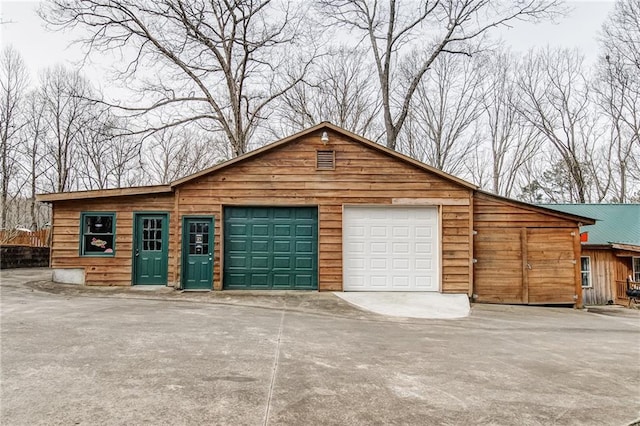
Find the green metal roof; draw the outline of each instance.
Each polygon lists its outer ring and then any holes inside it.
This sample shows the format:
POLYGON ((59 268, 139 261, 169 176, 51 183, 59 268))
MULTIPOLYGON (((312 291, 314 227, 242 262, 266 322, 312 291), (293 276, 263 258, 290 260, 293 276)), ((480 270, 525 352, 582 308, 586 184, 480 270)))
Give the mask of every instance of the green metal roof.
POLYGON ((640 245, 640 204, 542 204, 541 206, 567 213, 594 218, 598 220, 595 225, 581 226, 580 232, 588 232, 588 244, 601 244, 618 243, 640 245))

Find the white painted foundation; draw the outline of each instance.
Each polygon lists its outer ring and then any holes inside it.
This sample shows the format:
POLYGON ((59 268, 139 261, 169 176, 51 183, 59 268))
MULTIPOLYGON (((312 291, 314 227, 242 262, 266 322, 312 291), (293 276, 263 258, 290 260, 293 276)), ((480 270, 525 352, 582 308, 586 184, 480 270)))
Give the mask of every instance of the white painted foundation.
POLYGON ((74 284, 85 285, 85 273, 84 269, 53 269, 53 281, 56 282, 66 284, 74 284))

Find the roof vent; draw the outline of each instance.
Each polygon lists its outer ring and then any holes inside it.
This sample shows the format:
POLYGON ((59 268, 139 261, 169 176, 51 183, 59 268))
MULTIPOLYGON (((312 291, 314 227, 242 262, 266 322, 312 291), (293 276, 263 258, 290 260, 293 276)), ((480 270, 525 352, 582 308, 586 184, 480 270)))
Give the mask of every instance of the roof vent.
POLYGON ((318 150, 317 153, 316 170, 335 170, 335 151, 331 150, 318 150))

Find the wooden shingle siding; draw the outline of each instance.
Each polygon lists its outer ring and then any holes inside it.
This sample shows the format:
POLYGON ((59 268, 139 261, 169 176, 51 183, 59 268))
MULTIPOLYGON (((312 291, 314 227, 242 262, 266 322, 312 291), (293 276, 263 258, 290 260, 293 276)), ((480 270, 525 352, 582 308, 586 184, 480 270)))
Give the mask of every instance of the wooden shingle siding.
MULTIPOLYGON (((59 201, 55 203, 52 214, 53 233, 51 249, 51 268, 85 268, 85 282, 94 285, 131 285, 133 226, 133 212, 154 211, 171 212, 174 204, 173 194, 163 195, 151 195, 144 196, 131 196, 95 199, 76 201, 59 201), (115 231, 115 257, 96 257, 80 256, 80 214, 87 211, 96 212, 116 212, 115 231)), ((170 243, 176 239, 172 231, 175 227, 176 218, 170 215, 169 239, 170 243)), ((175 252, 169 252, 169 282, 173 279, 171 266, 172 258, 175 252)))
MULTIPOLYGON (((442 292, 469 292, 471 272, 469 261, 471 222, 470 190, 448 180, 335 133, 330 133, 330 142, 325 148, 318 135, 309 135, 285 145, 182 184, 178 188, 177 212, 179 217, 190 214, 207 214, 216 216, 216 239, 214 273, 214 289, 222 289, 221 266, 220 227, 224 219, 221 215, 223 205, 319 206, 319 289, 323 291, 342 290, 342 213, 344 205, 391 205, 399 199, 438 199, 455 200, 454 204, 441 207, 442 251, 442 292), (316 151, 329 148, 335 151, 335 170, 316 170, 316 151)), ((178 223, 176 233, 180 232, 178 223)))

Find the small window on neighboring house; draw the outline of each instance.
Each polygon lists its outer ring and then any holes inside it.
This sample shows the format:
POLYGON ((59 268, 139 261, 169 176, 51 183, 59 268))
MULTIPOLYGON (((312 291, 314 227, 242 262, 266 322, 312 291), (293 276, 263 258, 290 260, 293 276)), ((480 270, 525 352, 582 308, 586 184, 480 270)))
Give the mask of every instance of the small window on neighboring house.
POLYGON ((331 150, 318 150, 317 153, 317 157, 316 170, 335 170, 335 151, 331 150))
POLYGON ((84 256, 114 256, 115 248, 115 213, 98 212, 100 213, 82 213, 81 218, 80 254, 84 256))
POLYGON ((591 288, 592 286, 591 280, 590 257, 586 256, 581 257, 581 270, 582 288, 591 288))
POLYGON ((640 257, 633 257, 633 276, 634 282, 640 282, 640 257))

